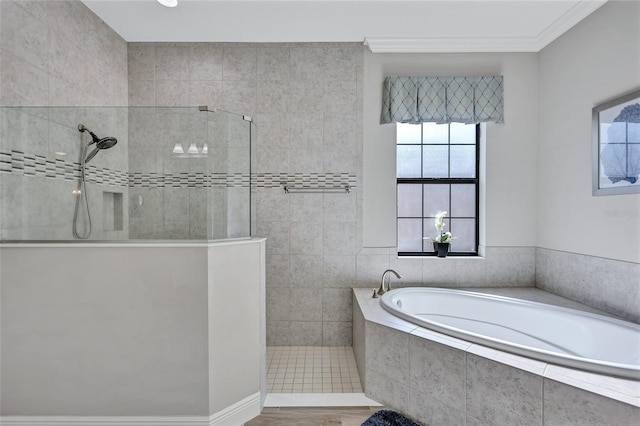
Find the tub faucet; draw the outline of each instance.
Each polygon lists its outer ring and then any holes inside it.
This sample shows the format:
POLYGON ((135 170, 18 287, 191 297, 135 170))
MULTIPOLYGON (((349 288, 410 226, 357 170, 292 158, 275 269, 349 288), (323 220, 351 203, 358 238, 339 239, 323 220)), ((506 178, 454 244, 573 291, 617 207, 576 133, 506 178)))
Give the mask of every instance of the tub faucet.
POLYGON ((391 290, 390 283, 390 278, 385 290, 385 279, 386 275, 390 272, 394 274, 398 279, 402 278, 400 274, 394 270, 392 269, 386 269, 382 275, 382 277, 380 287, 378 290, 374 291, 373 297, 376 298, 383 295, 386 292, 391 290))

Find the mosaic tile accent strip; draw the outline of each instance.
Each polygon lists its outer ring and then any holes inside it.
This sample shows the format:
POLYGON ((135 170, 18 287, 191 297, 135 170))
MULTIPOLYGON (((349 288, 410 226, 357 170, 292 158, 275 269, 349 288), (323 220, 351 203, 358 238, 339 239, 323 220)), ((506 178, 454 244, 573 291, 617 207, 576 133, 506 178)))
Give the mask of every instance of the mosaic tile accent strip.
MULTIPOLYGON (((5 151, 0 151, 0 173, 8 173, 27 176, 40 177, 73 181, 80 179, 80 164, 76 162, 70 162, 59 159, 50 159, 44 156, 27 154, 13 150, 9 152, 5 151)), ((114 186, 126 187, 129 179, 125 172, 99 168, 91 165, 86 167, 86 178, 88 183, 103 184, 114 186)))
POLYGON ((180 173, 169 173, 165 174, 153 173, 129 173, 129 179, 128 186, 131 188, 178 188, 182 187, 193 188, 206 188, 209 184, 209 180, 207 175, 203 173, 194 173, 182 172, 180 173))
MULTIPOLYGON (((91 183, 133 188, 205 188, 210 187, 249 188, 252 183, 252 176, 247 173, 192 173, 188 172, 170 173, 144 173, 138 172, 128 173, 121 171, 111 170, 88 165, 86 169, 87 182, 91 183)), ((0 151, 0 173, 8 173, 27 176, 33 176, 69 180, 78 180, 80 176, 80 164, 76 162, 70 162, 59 159, 50 159, 44 156, 27 154, 13 150, 11 151, 0 151)), ((258 188, 279 188, 287 185, 291 186, 313 188, 332 188, 348 186, 356 187, 356 176, 346 173, 297 173, 293 174, 283 173, 261 173, 253 176, 253 185, 258 188)))
POLYGON ((223 187, 241 187, 248 188, 250 185, 250 174, 244 173, 237 173, 228 175, 223 173, 213 173, 209 174, 201 173, 190 173, 186 172, 161 174, 157 173, 136 173, 129 173, 129 182, 128 186, 131 188, 164 188, 168 187, 177 188, 183 187, 192 188, 223 187))
POLYGON ((292 175, 284 173, 262 173, 256 175, 256 186, 259 188, 273 188, 282 187, 286 185, 305 187, 323 188, 326 187, 342 187, 347 185, 355 187, 357 176, 346 173, 327 173, 323 174, 317 173, 297 173, 292 175))

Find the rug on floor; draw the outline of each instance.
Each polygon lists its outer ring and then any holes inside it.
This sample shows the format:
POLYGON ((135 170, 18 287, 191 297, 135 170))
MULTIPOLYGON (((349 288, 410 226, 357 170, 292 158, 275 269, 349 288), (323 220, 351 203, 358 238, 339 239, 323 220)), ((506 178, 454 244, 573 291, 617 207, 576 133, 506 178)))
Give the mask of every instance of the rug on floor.
POLYGON ((402 415, 396 412, 389 410, 382 410, 375 413, 366 420, 361 426, 421 426, 416 423, 408 419, 402 415))

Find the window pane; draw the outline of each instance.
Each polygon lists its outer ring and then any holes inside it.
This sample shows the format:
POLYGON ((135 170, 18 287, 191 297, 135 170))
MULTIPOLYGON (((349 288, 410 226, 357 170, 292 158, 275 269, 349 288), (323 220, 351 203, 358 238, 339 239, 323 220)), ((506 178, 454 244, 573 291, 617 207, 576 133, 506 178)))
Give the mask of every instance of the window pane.
POLYGON ((398 251, 419 252, 422 247, 422 219, 398 219, 398 251))
POLYGON ((451 177, 460 177, 458 178, 466 177, 471 178, 475 177, 476 159, 476 149, 475 145, 471 146, 457 146, 453 145, 451 148, 451 177))
MULTIPOLYGON (((428 239, 424 239, 426 240, 423 240, 423 252, 427 253, 431 253, 435 252, 433 245, 433 240, 428 239)), ((436 235, 428 235, 432 238, 436 235)))
POLYGON ((412 145, 397 145, 397 177, 421 177, 421 147, 412 145))
POLYGON ((423 153, 424 157, 423 162, 423 177, 435 178, 448 177, 448 146, 441 146, 437 145, 431 146, 426 145, 424 148, 423 153))
POLYGON ((451 186, 451 208, 450 213, 451 217, 475 217, 476 207, 476 194, 475 185, 471 184, 457 184, 451 186))
POLYGON ((453 144, 475 144, 476 140, 476 124, 451 123, 450 134, 450 142, 453 144))
POLYGON ((448 132, 449 132, 447 124, 423 123, 423 128, 424 134, 423 138, 425 144, 448 144, 448 132))
POLYGON ((396 129, 397 133, 396 137, 397 139, 397 144, 421 144, 421 133, 422 129, 420 124, 413 124, 397 123, 396 129))
POLYGON ((408 253, 433 253, 433 241, 439 233, 434 224, 436 213, 445 209, 450 215, 445 221, 445 231, 451 231, 455 238, 452 242, 451 253, 477 253, 476 223, 477 211, 477 184, 469 183, 462 184, 455 182, 457 178, 477 179, 477 125, 468 125, 461 123, 442 124, 430 123, 422 123, 421 125, 397 124, 397 179, 408 178, 406 183, 399 183, 397 187, 397 221, 398 251, 408 253), (429 179, 438 179, 434 182, 428 182, 429 179), (423 236, 431 239, 422 240, 423 236))
POLYGON ((475 240, 475 219, 455 219, 451 219, 451 228, 450 230, 455 238, 452 240, 451 251, 470 252, 475 252, 476 241, 475 240))
POLYGON ((426 184, 424 187, 424 215, 430 217, 435 217, 435 214, 443 210, 449 211, 449 192, 450 184, 426 184))
POLYGON ((398 209, 397 213, 398 217, 413 217, 422 218, 422 185, 418 184, 398 184, 397 193, 398 200, 397 201, 398 209))

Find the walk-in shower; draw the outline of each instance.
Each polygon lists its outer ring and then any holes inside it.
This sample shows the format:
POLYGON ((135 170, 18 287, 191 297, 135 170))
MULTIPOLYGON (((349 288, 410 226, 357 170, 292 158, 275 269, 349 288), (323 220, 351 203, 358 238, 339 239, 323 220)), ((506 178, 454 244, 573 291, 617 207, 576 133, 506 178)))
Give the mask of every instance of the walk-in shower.
POLYGON ((213 240, 252 236, 251 179, 252 149, 256 125, 246 116, 203 107, 1 107, 0 112, 0 241, 54 241, 84 239, 106 241, 121 240, 213 240), (97 153, 108 148, 108 155, 97 153))

